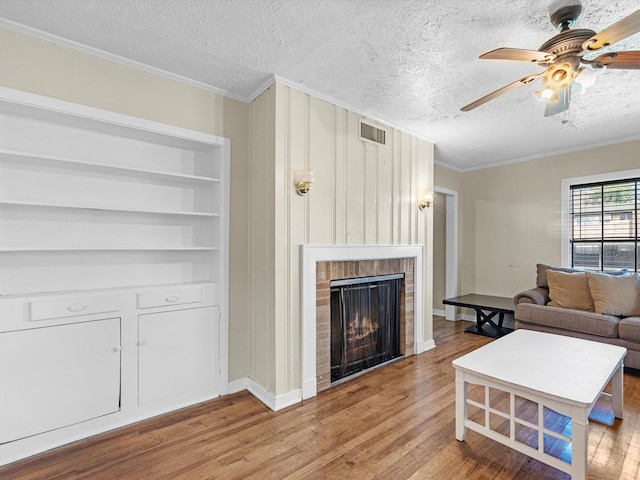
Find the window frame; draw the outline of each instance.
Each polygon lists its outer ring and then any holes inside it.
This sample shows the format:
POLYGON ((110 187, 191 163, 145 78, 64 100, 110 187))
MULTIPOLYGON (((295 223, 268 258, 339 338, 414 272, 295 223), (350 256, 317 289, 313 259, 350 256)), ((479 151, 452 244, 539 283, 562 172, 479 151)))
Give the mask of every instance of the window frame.
POLYGON ((571 207, 571 187, 580 185, 589 184, 607 183, 628 180, 632 180, 640 177, 640 169, 632 169, 634 170, 617 171, 577 177, 565 178, 561 179, 561 265, 567 267, 571 267, 570 225, 571 219, 570 215, 571 207))

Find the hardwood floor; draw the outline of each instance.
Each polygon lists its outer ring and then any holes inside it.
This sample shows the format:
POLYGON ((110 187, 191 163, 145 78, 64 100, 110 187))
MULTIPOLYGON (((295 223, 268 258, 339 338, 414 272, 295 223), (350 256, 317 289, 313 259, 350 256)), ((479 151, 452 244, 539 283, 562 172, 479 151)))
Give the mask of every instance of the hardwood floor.
MULTIPOLYGON (((0 478, 4 480, 104 479, 135 480, 166 479, 484 479, 569 479, 568 475, 470 431, 465 442, 456 441, 454 435, 454 373, 451 360, 490 341, 484 337, 463 333, 467 323, 436 319, 434 325, 435 349, 391 364, 323 392, 317 397, 274 413, 247 392, 230 395, 80 442, 1 468, 0 478)), ((637 372, 625 372, 624 420, 616 420, 604 400, 595 407, 590 426, 588 479, 640 479, 640 377, 637 372)), ((564 428, 565 418, 557 417, 558 428, 564 428)))

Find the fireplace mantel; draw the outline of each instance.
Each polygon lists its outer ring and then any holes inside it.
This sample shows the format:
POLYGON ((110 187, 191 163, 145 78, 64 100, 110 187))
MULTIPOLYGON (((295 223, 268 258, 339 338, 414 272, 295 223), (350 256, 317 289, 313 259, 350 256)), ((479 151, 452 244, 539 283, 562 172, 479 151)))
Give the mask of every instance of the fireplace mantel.
POLYGON ((301 245, 301 313, 302 317, 301 334, 301 369, 302 399, 314 397, 317 393, 316 364, 316 266, 317 262, 415 258, 414 299, 414 317, 415 321, 414 342, 414 352, 420 353, 433 347, 433 342, 426 343, 424 339, 424 323, 423 300, 424 285, 423 264, 423 245, 368 245, 364 246, 360 245, 337 246, 331 245, 318 246, 314 245, 301 245))

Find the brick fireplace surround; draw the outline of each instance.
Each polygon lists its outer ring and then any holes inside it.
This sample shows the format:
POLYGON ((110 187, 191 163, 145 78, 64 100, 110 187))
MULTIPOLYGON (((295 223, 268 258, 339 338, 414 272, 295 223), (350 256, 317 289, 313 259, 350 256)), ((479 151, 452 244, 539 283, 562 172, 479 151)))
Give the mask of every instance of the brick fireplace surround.
POLYGON ((331 325, 330 284, 331 280, 337 280, 358 278, 401 273, 405 275, 402 285, 400 308, 400 351, 402 355, 407 356, 414 354, 414 258, 399 258, 395 259, 317 262, 316 268, 316 375, 318 392, 329 388, 331 384, 330 366, 331 358, 331 325))
POLYGON ((314 397, 319 390, 327 388, 330 384, 330 297, 329 282, 334 279, 370 276, 392 273, 406 273, 403 290, 402 314, 401 350, 404 355, 418 354, 435 347, 433 340, 424 338, 424 282, 423 245, 330 245, 326 246, 302 245, 300 250, 301 258, 301 394, 302 400, 314 397))

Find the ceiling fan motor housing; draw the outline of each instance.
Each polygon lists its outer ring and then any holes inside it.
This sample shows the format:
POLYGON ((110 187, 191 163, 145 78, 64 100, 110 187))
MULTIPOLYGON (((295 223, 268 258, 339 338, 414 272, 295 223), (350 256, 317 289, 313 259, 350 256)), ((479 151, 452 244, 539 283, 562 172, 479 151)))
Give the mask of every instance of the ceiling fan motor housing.
POLYGON ((575 29, 564 31, 556 35, 540 46, 538 50, 544 52, 554 54, 556 57, 553 63, 560 61, 569 61, 567 57, 575 57, 579 60, 580 55, 583 51, 583 43, 588 40, 596 34, 593 30, 587 29, 575 29))

